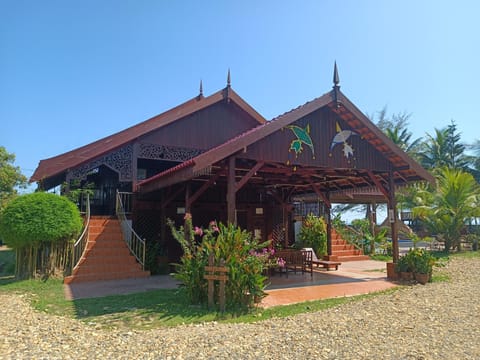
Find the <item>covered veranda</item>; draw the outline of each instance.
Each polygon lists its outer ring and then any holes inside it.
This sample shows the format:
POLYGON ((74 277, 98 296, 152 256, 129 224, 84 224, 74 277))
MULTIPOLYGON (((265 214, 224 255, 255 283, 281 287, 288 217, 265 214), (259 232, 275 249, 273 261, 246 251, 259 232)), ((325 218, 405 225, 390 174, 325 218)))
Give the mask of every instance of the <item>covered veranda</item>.
POLYGON ((387 203, 392 236, 394 262, 399 258, 398 235, 396 226, 397 210, 395 198, 395 187, 417 181, 433 181, 433 177, 383 134, 340 90, 336 70, 333 88, 330 92, 191 159, 139 183, 136 188, 139 204, 143 201, 154 199, 161 201, 164 214, 168 214, 168 208, 182 203, 184 212, 204 213, 213 207, 217 210, 217 219, 242 225, 258 236, 260 240, 274 239, 278 235, 275 229, 280 229, 282 243, 286 246, 292 243, 292 226, 293 198, 313 193, 324 203, 327 228, 327 254, 332 255, 331 226, 331 205, 335 195, 343 192, 374 188, 383 195, 387 203), (250 211, 243 221, 239 221, 239 214, 246 209, 250 211))

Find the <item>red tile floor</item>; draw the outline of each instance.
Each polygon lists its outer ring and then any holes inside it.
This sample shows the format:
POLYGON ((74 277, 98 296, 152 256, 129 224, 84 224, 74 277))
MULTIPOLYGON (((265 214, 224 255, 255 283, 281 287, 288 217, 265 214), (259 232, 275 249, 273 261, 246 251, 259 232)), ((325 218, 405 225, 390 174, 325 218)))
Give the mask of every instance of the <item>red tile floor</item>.
MULTIPOLYGON (((384 262, 365 260, 367 261, 344 262, 337 271, 314 268, 313 277, 309 274, 289 273, 288 277, 284 274, 275 274, 268 279, 270 283, 266 290, 268 294, 262 301, 261 306, 265 307, 289 304, 320 299, 364 294, 387 289, 397 285, 388 281, 386 277, 386 266, 384 262)), ((178 282, 168 275, 152 276, 147 278, 90 282, 64 285, 65 298, 70 299, 90 298, 147 291, 164 288, 177 288, 178 282)))
POLYGON ((289 272, 288 277, 284 274, 275 274, 269 278, 270 284, 265 291, 269 294, 261 301, 261 306, 266 307, 291 304, 301 302, 329 298, 358 295, 384 290, 396 286, 396 284, 387 280, 386 275, 386 267, 385 262, 366 260, 362 261, 343 262, 337 271, 332 270, 328 271, 323 269, 314 267, 313 277, 308 273, 297 272, 296 274, 289 272))

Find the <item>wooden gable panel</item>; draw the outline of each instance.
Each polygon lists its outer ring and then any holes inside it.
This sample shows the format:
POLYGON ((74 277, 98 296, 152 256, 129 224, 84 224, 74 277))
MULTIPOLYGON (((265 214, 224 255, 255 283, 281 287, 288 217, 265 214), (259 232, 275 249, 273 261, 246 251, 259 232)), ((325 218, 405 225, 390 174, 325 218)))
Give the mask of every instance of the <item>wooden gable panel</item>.
POLYGON ((318 167, 350 169, 364 169, 389 170, 391 165, 384 155, 373 146, 360 132, 353 128, 326 106, 309 114, 289 125, 273 133, 261 140, 249 146, 239 157, 280 163, 295 166, 318 167))
POLYGON ((258 122, 232 102, 228 103, 224 101, 190 115, 178 121, 172 123, 158 130, 145 135, 141 138, 141 142, 148 143, 156 143, 168 146, 173 146, 186 147, 198 149, 209 149, 222 143, 229 139, 250 129, 257 125, 258 122))

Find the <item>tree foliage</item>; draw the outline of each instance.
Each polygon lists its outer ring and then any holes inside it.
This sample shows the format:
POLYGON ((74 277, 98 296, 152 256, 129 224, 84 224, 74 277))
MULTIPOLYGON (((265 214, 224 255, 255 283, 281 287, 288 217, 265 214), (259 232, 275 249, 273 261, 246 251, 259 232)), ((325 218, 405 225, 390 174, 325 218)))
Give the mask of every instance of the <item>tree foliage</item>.
POLYGON ((14 165, 15 159, 15 155, 7 152, 6 148, 0 145, 0 211, 4 208, 8 201, 9 201, 17 195, 17 192, 16 188, 22 188, 26 187, 27 180, 25 176, 21 174, 20 168, 15 166, 14 165))
POLYGON ((445 241, 445 250, 448 251, 453 248, 459 249, 461 239, 469 219, 480 216, 479 204, 480 192, 479 186, 472 175, 461 170, 447 168, 445 167, 437 170, 437 184, 436 189, 426 188, 417 188, 418 191, 414 197, 417 204, 413 209, 414 216, 420 219, 428 228, 431 233, 439 236, 445 241))
POLYGON ((299 243, 295 244, 300 248, 308 247, 313 249, 318 257, 322 257, 323 255, 327 255, 327 232, 325 220, 321 217, 316 216, 312 214, 308 214, 306 218, 303 220, 299 235, 299 243))
POLYGON ((453 169, 460 169, 467 171, 473 159, 465 153, 466 151, 466 146, 460 142, 461 137, 457 130, 456 124, 454 122, 442 129, 435 129, 435 135, 426 134, 426 139, 422 144, 419 150, 419 157, 421 165, 428 169, 436 169, 445 167, 453 169))
POLYGON ((38 273, 43 276, 47 276, 55 272, 57 268, 62 268, 69 259, 69 241, 73 240, 80 232, 82 228, 82 219, 76 206, 66 198, 50 193, 37 192, 20 196, 11 201, 4 210, 0 218, 0 235, 6 244, 17 251, 17 277, 24 278, 35 277, 38 273))
MULTIPOLYGON (((387 114, 387 108, 386 106, 377 113, 377 120, 376 124, 386 135, 394 143, 401 149, 406 152, 411 156, 415 158, 419 147, 422 141, 422 137, 414 140, 412 138, 412 132, 408 129, 409 121, 411 114, 405 112, 391 115, 391 118, 387 114)), ((371 120, 374 121, 374 116, 370 116, 371 120)))

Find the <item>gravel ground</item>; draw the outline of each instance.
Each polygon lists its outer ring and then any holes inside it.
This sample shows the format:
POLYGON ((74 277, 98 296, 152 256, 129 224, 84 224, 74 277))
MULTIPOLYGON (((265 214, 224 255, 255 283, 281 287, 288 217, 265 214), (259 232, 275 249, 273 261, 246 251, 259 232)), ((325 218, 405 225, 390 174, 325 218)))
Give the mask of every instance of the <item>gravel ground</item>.
POLYGON ((231 359, 480 359, 480 260, 453 259, 444 270, 451 276, 451 282, 446 282, 412 286, 388 295, 378 296, 320 312, 249 324, 226 324, 210 323, 144 331, 114 330, 103 330, 76 320, 33 311, 23 297, 16 295, 0 293, 0 358, 7 359, 231 359))

